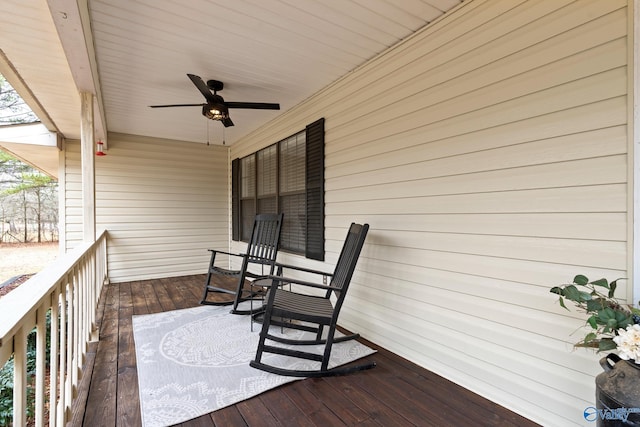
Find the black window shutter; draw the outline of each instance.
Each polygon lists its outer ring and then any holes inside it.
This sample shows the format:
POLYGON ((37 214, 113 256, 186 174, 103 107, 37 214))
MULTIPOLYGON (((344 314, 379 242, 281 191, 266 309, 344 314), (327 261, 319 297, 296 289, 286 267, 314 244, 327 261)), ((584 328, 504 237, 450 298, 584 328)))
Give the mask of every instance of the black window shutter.
POLYGON ((306 227, 306 246, 305 255, 307 258, 324 261, 324 141, 324 117, 306 127, 306 218, 307 222, 306 227))
POLYGON ((232 193, 232 240, 237 241, 241 240, 240 220, 241 216, 240 207, 240 159, 237 158, 232 161, 232 175, 231 179, 232 193))

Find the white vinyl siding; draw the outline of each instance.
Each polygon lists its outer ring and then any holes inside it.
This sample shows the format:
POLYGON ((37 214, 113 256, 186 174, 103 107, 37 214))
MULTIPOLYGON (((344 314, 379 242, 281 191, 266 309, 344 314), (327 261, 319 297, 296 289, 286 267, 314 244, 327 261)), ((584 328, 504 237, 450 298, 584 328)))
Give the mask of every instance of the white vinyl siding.
MULTIPOLYGON (((228 151, 226 147, 117 134, 111 134, 107 156, 96 158, 96 221, 98 230, 107 229, 109 233, 108 248, 109 279, 113 282, 118 282, 205 273, 209 259, 208 248, 228 248, 229 234, 229 212, 228 151)), ((82 237, 82 224, 80 174, 80 143, 68 143, 66 151, 67 248, 73 247, 82 237)))
MULTIPOLYGON (((595 353, 571 348, 580 337, 584 316, 562 310, 548 288, 571 280, 578 272, 595 279, 629 277, 630 225, 628 169, 629 117, 627 62, 631 41, 627 39, 627 2, 622 0, 540 1, 472 0, 232 146, 231 158, 241 157, 279 140, 319 117, 325 117, 326 159, 325 164, 326 264, 314 263, 283 253, 278 260, 332 269, 350 222, 366 222, 372 225, 340 320, 342 325, 391 350, 543 425, 584 425, 583 410, 595 403, 594 376, 601 371, 595 353)), ((617 296, 631 298, 631 286, 622 283, 617 296)))

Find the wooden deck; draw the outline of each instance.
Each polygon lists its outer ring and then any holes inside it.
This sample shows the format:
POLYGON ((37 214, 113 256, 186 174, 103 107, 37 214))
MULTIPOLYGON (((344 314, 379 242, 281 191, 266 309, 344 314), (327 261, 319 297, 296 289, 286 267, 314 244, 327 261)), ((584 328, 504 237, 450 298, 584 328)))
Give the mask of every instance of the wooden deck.
MULTIPOLYGON (((368 358, 376 361, 377 368, 347 376, 296 381, 234 405, 181 424, 181 426, 284 426, 471 426, 535 426, 536 424, 389 352, 371 343, 362 341, 379 351, 368 358)), ((199 304, 204 279, 203 275, 106 285, 103 292, 100 308, 100 341, 91 346, 73 410, 72 426, 141 426, 135 352, 132 329, 132 314, 144 314, 193 307, 199 304)))

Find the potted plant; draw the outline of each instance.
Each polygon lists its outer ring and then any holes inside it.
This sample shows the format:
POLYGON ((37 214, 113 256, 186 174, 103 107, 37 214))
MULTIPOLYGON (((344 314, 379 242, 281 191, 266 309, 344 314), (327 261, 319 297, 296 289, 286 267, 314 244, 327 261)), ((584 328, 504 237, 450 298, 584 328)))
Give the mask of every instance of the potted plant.
POLYGON ((573 283, 551 287, 550 292, 559 295, 559 304, 567 310, 566 301, 570 301, 588 316, 586 323, 590 329, 582 340, 576 343, 576 347, 596 348, 597 352, 614 351, 601 359, 600 364, 604 371, 596 377, 596 408, 585 408, 584 416, 587 421, 597 421, 597 426, 616 425, 640 425, 640 309, 627 304, 620 303, 615 297, 618 279, 611 282, 605 279, 590 281, 585 275, 578 275, 573 278, 573 283))
POLYGON ((628 305, 620 304, 615 295, 618 279, 609 283, 606 278, 590 281, 585 275, 578 275, 573 279, 573 283, 551 288, 550 292, 559 295, 559 302, 562 307, 569 310, 565 303, 566 300, 572 301, 578 309, 588 314, 587 323, 591 329, 582 340, 575 344, 576 347, 587 347, 597 349, 598 352, 614 350, 618 351, 621 358, 625 360, 636 360, 640 364, 640 309, 628 305), (634 341, 633 337, 639 338, 634 341))

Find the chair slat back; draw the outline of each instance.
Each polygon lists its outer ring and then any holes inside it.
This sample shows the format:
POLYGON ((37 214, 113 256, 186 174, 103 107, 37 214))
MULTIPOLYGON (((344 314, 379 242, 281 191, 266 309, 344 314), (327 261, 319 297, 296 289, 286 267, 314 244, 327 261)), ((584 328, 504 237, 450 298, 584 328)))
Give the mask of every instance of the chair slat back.
POLYGON ((331 286, 340 288, 340 291, 334 291, 338 299, 333 307, 338 310, 345 296, 353 274, 369 228, 369 224, 360 224, 352 223, 349 230, 335 268, 333 277, 331 281, 331 286))
POLYGON ((283 213, 279 214, 261 214, 257 215, 254 221, 252 232, 249 244, 247 248, 249 262, 274 265, 276 259, 281 232, 283 217, 283 213))

